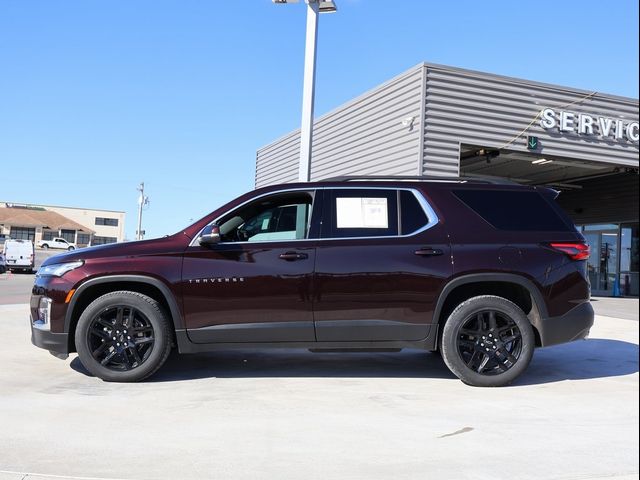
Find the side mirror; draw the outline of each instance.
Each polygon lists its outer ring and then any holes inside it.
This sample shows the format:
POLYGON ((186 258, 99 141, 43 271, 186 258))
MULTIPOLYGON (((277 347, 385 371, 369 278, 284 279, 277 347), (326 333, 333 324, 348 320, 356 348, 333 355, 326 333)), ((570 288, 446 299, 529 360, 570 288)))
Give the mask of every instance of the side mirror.
POLYGON ((220 228, 218 224, 213 224, 206 227, 199 238, 199 244, 202 246, 210 246, 218 243, 221 241, 220 228))

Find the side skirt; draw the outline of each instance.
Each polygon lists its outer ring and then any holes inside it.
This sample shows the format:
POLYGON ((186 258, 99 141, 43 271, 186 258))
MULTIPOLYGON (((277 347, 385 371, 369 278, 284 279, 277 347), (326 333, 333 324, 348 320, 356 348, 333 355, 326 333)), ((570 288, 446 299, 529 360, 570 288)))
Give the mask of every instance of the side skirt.
POLYGON ((289 348, 317 350, 359 350, 366 351, 411 348, 432 351, 437 349, 437 325, 432 325, 429 336, 421 340, 409 341, 384 341, 320 342, 310 341, 266 342, 218 343, 196 344, 190 340, 185 329, 175 330, 178 351, 183 354, 208 352, 241 349, 278 349, 289 348))

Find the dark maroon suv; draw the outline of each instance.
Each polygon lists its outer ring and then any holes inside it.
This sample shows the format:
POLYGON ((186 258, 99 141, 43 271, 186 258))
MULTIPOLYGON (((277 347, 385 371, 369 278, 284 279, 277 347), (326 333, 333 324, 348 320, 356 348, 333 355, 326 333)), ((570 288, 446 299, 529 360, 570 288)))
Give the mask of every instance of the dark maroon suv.
POLYGON ((107 381, 139 381, 159 370, 174 346, 181 354, 255 347, 308 348, 315 352, 397 350, 407 347, 440 352, 449 369, 465 383, 478 386, 506 385, 526 370, 535 348, 586 338, 594 318, 586 269, 589 246, 554 200, 558 193, 550 189, 477 179, 345 178, 340 180, 271 186, 247 193, 174 235, 158 239, 83 249, 50 257, 38 271, 31 299, 32 343, 62 358, 75 351, 88 371, 107 381))

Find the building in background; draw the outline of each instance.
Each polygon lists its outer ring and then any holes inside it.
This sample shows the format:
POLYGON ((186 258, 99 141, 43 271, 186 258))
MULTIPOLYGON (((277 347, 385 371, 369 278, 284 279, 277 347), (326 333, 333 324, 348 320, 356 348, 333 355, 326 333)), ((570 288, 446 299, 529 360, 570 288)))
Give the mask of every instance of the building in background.
MULTIPOLYGON (((524 184, 547 185, 561 191, 559 202, 583 231, 593 250, 588 266, 594 294, 637 295, 639 286, 638 187, 638 99, 617 96, 433 64, 421 64, 317 119, 314 124, 311 170, 311 179, 316 180, 345 175, 377 175, 486 176, 510 179, 524 184)), ((297 181, 300 141, 300 132, 295 130, 257 151, 255 183, 257 187, 297 181)))
POLYGON ((36 242, 40 240, 50 240, 55 237, 60 237, 79 246, 97 245, 124 241, 124 229, 125 213, 120 211, 94 210, 81 208, 0 202, 0 235, 17 239, 26 239, 36 242))

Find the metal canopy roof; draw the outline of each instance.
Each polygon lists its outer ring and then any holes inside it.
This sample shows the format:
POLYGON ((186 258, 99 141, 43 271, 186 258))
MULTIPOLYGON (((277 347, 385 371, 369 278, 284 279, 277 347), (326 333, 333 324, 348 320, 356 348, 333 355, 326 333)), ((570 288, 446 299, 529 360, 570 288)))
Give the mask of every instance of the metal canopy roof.
POLYGON ((463 145, 461 151, 460 174, 467 176, 479 175, 504 178, 524 184, 541 185, 547 185, 568 188, 581 188, 579 184, 587 179, 610 175, 624 171, 625 167, 616 166, 599 162, 592 162, 561 157, 551 157, 536 153, 528 153, 504 150, 500 151, 473 146, 463 145))

